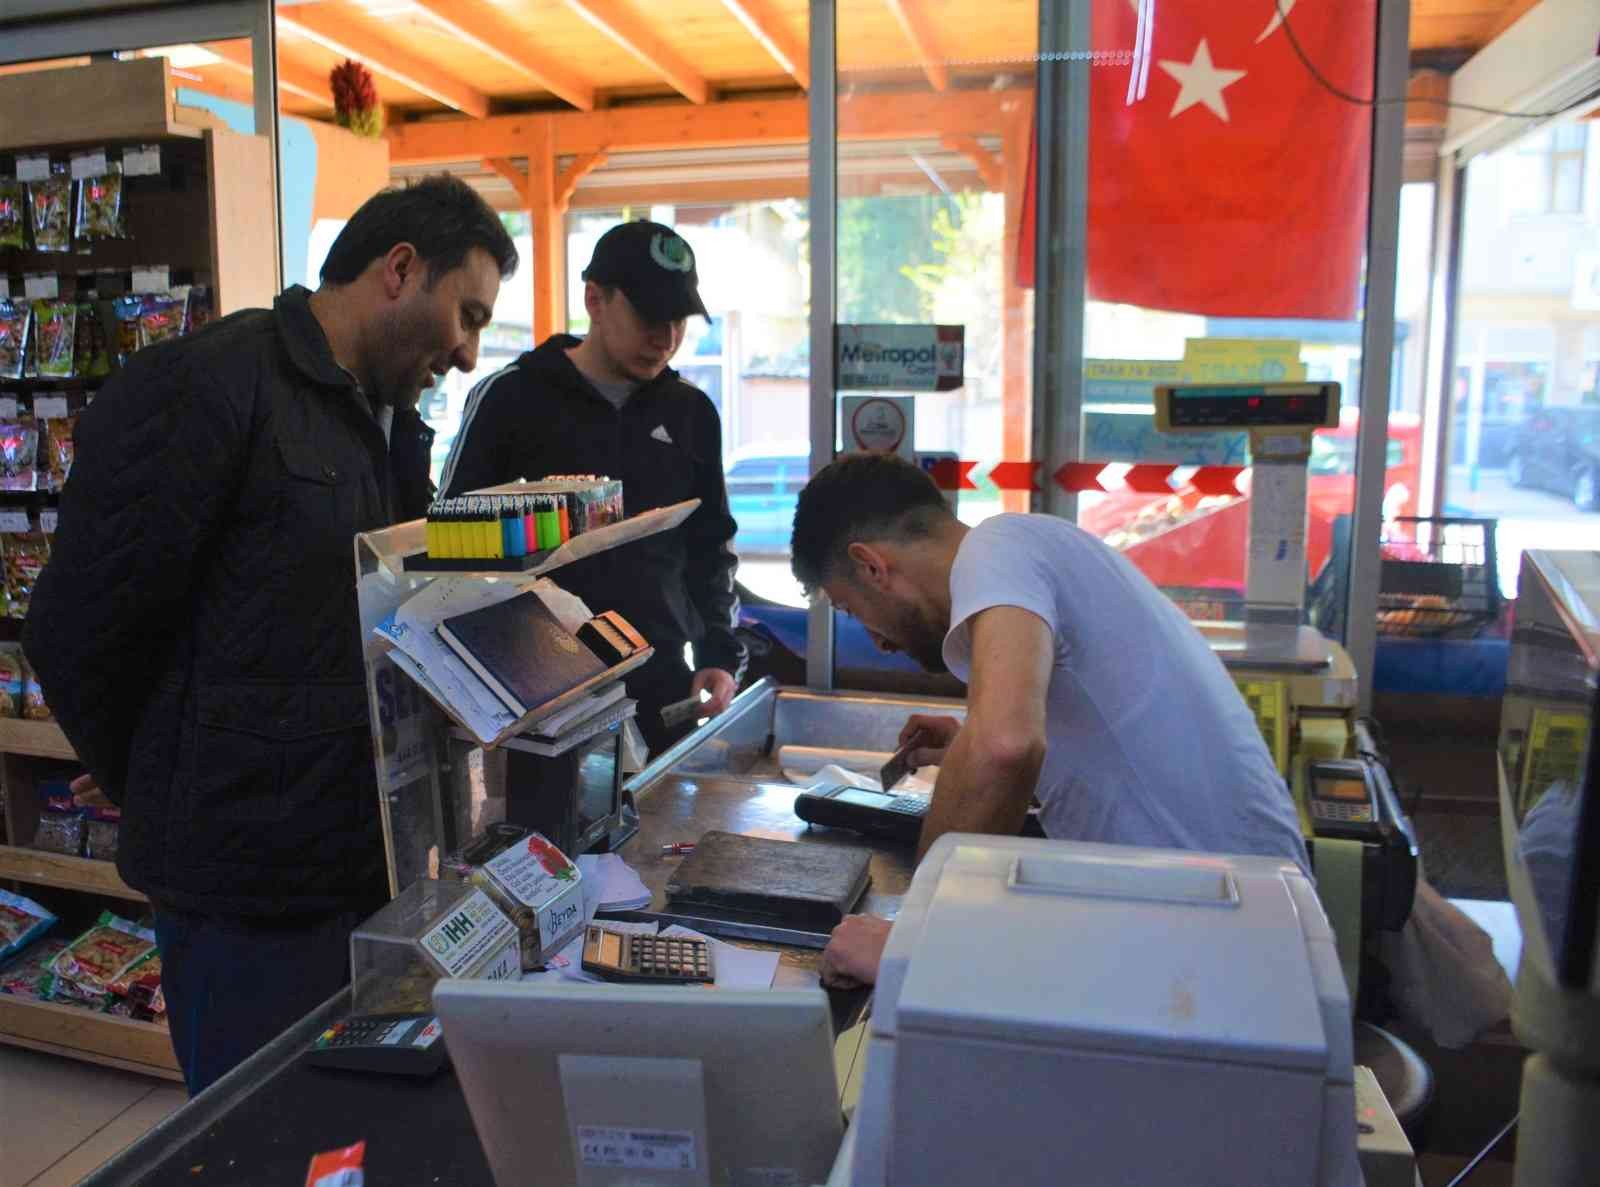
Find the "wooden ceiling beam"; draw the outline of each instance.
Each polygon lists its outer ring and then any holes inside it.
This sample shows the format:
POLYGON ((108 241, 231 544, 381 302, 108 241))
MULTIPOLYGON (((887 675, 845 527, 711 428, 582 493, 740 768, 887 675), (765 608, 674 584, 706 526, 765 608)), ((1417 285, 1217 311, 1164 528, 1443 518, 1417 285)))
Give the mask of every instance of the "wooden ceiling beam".
MULTIPOLYGON (((594 112, 496 116, 480 121, 441 119, 392 125, 388 132, 394 164, 441 164, 524 154, 533 122, 550 119, 557 156, 577 156, 587 153, 807 142, 808 136, 808 99, 800 98, 725 101, 702 107, 680 104, 601 109, 594 112)), ((939 94, 926 93, 858 95, 841 104, 839 124, 841 139, 862 140, 992 135, 1012 112, 1032 102, 1030 89, 939 94)))
POLYGON ((795 40, 787 31, 780 16, 768 0, 722 0, 726 8, 803 90, 810 90, 810 74, 807 48, 795 40))
POLYGON ((947 90, 949 83, 949 73, 939 49, 931 23, 921 5, 922 0, 884 0, 898 21, 917 56, 924 73, 933 89, 940 92, 947 90))
POLYGON ((1443 127, 1446 122, 1449 91, 1449 77, 1437 70, 1414 70, 1408 80, 1405 124, 1407 128, 1430 127, 1443 127))
POLYGON ((980 178, 991 192, 1005 193, 1005 168, 1001 157, 982 147, 976 136, 948 135, 942 138, 942 144, 951 151, 959 153, 971 160, 976 168, 980 178))
POLYGON ((574 192, 583 178, 605 163, 609 155, 603 151, 582 154, 575 158, 567 168, 561 171, 555 179, 553 199, 557 210, 564 212, 568 209, 574 192))
POLYGON ((711 95, 709 82, 659 37, 637 13, 622 0, 565 0, 571 9, 663 77, 670 85, 692 103, 703 105, 709 101, 711 95))
MULTIPOLYGON (((289 60, 280 51, 277 68, 279 91, 329 107, 333 106, 330 80, 313 70, 289 60)), ((204 47, 221 59, 221 65, 236 72, 253 76, 253 55, 248 41, 235 41, 209 44, 204 47)))
POLYGON ((582 111, 594 110, 595 86, 546 55, 530 50, 528 35, 509 23, 497 8, 483 0, 413 0, 414 4, 458 39, 529 77, 541 87, 582 111))
POLYGON ((526 210, 531 209, 531 199, 528 173, 518 169, 505 157, 483 158, 482 163, 484 168, 495 173, 507 181, 515 192, 521 204, 520 208, 526 210))
POLYGON ((487 95, 408 50, 382 37, 355 26, 323 4, 305 4, 278 10, 277 23, 279 29, 317 43, 337 55, 361 62, 371 70, 471 117, 482 119, 489 114, 489 100, 487 95))
POLYGON ((1483 40, 1484 46, 1494 41, 1540 2, 1540 0, 1507 0, 1489 27, 1483 40))

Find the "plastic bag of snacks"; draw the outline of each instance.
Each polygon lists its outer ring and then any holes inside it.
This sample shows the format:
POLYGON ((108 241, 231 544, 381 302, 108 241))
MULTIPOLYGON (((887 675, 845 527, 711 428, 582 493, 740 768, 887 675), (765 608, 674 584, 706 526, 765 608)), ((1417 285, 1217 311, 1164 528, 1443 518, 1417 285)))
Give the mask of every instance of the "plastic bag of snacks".
POLYGON ((112 304, 115 327, 115 339, 112 345, 118 365, 125 365, 129 356, 139 348, 139 321, 143 300, 142 294, 131 294, 114 298, 112 304))
POLYGON ((84 857, 115 862, 117 857, 120 829, 120 824, 115 821, 90 819, 86 822, 85 831, 84 857))
POLYGON ((25 249, 27 244, 27 191, 24 183, 0 179, 0 248, 25 249))
POLYGON ((0 299, 0 379, 18 379, 24 376, 27 354, 28 333, 31 317, 31 308, 26 302, 0 299))
POLYGON ((76 329, 74 349, 74 370, 76 375, 82 377, 97 377, 109 374, 110 365, 106 334, 96 305, 92 302, 80 302, 77 308, 76 329))
POLYGON ((70 790, 70 784, 62 780, 46 780, 38 785, 44 802, 30 848, 70 856, 82 856, 86 820, 84 811, 78 807, 70 790))
POLYGON ((96 925, 68 945, 52 963, 52 971, 75 988, 93 994, 109 993, 113 983, 156 950, 155 933, 105 911, 101 914, 96 925))
POLYGON ((74 457, 74 432, 77 417, 73 416, 47 420, 46 441, 47 487, 50 491, 60 491, 69 479, 74 457))
POLYGON ((66 942, 58 939, 42 939, 0 963, 0 993, 30 1000, 48 1000, 56 979, 49 966, 66 946, 66 942))
POLYGON ((143 298, 139 318, 139 347, 144 348, 182 335, 184 321, 184 302, 168 294, 148 294, 143 298))
POLYGON ((209 285, 194 285, 189 288, 186 300, 183 334, 187 335, 195 332, 214 319, 215 313, 212 291, 209 285))
POLYGON ((0 533, 0 553, 3 553, 4 586, 7 616, 25 619, 31 598, 31 593, 48 559, 48 542, 42 534, 31 531, 27 533, 0 533))
POLYGON ((42 935, 57 921, 57 917, 38 903, 0 888, 0 958, 8 957, 42 935))
POLYGON ((51 712, 45 701, 42 687, 34 671, 24 655, 24 675, 22 709, 22 717, 27 720, 46 721, 53 719, 51 712))
POLYGON ((69 378, 73 376, 78 306, 70 301, 41 301, 34 302, 34 342, 37 352, 37 374, 43 378, 69 378))
POLYGON ((127 234, 123 214, 123 178, 121 172, 112 172, 101 176, 86 178, 79 182, 76 227, 76 238, 81 242, 125 238, 127 234))
POLYGON ((0 423, 0 491, 34 491, 37 484, 38 431, 35 425, 22 423, 0 423))
POLYGON ((28 189, 34 250, 42 252, 65 252, 71 249, 72 182, 63 172, 44 180, 28 183, 28 189))
POLYGON ((24 680, 24 665, 20 651, 13 647, 0 648, 0 717, 11 718, 21 717, 24 680))

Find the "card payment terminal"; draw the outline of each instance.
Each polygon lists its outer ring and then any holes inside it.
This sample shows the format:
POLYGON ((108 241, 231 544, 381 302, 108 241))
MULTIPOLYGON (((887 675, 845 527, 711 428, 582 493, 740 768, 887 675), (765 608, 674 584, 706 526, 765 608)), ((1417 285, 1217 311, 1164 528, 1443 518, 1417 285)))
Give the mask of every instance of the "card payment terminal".
POLYGON ((818 788, 800 794, 795 801, 795 815, 809 823, 848 829, 867 835, 914 845, 920 837, 923 819, 928 810, 929 798, 916 795, 897 795, 864 788, 838 785, 818 788))

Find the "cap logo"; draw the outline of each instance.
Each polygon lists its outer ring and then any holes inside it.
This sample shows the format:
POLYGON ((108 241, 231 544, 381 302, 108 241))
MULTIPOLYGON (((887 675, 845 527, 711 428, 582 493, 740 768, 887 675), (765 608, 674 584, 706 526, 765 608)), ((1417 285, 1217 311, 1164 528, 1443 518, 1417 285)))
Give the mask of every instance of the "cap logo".
POLYGON ((687 244, 680 236, 657 233, 652 238, 649 249, 652 260, 660 267, 669 271, 687 273, 693 270, 694 263, 692 254, 687 244))

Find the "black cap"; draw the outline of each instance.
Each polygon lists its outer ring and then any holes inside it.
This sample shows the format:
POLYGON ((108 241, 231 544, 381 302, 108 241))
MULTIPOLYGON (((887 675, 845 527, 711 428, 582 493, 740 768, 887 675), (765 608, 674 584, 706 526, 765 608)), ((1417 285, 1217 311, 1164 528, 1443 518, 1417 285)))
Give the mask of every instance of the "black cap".
POLYGON ((677 321, 695 314, 710 318, 698 293, 698 277, 694 253, 685 240, 672 228, 653 222, 642 220, 616 225, 600 238, 582 279, 620 288, 641 316, 653 322, 677 321))

